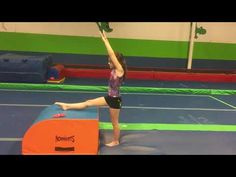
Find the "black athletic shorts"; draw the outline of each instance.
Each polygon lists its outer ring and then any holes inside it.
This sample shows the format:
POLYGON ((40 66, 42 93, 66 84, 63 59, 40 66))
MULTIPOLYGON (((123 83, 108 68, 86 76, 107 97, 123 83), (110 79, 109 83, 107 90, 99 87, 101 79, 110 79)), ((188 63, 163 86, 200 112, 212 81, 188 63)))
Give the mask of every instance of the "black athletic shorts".
POLYGON ((110 108, 117 109, 121 109, 122 105, 122 98, 120 97, 112 97, 107 95, 107 96, 104 97, 106 101, 106 102, 110 108))

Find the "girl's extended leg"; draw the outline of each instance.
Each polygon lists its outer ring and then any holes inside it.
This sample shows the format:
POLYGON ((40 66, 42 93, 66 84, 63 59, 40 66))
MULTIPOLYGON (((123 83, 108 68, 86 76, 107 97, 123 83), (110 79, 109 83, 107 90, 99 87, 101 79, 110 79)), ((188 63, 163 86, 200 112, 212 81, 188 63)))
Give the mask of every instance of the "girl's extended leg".
POLYGON ((92 99, 79 103, 69 103, 55 102, 55 104, 60 106, 63 110, 74 109, 84 109, 88 107, 97 106, 107 106, 107 104, 104 98, 105 97, 98 97, 100 98, 92 99))

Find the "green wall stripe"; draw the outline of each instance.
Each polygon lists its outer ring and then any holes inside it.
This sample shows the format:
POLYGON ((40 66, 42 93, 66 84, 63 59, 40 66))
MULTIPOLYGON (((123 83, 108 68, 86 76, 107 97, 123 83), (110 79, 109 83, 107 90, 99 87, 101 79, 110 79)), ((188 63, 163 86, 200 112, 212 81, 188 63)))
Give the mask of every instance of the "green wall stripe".
MULTIPOLYGON (((144 123, 120 123, 120 129, 123 130, 157 130, 176 131, 209 131, 232 132, 236 132, 236 125, 219 125, 201 124, 202 125, 196 124, 162 124, 144 123)), ((112 130, 112 124, 110 123, 104 122, 100 122, 99 124, 99 128, 105 130, 112 130)))
POLYGON ((156 57, 171 58, 186 59, 188 56, 188 42, 176 41, 163 41, 145 40, 125 39, 111 39, 111 45, 116 49, 123 52, 126 56, 130 56, 151 57, 156 57))
MULTIPOLYGON (((164 93, 183 94, 204 95, 234 95, 236 94, 236 90, 230 90, 210 89, 197 89, 177 88, 165 88, 145 87, 127 87, 123 86, 121 89, 122 94, 123 93, 164 93)), ((52 84, 38 84, 18 83, 0 83, 0 89, 8 89, 29 90, 57 90, 80 91, 103 92, 107 92, 107 86, 97 86, 77 85, 72 85, 52 84)))
MULTIPOLYGON (((105 47, 100 38, 96 37, 69 36, 57 35, 38 34, 24 33, 20 33, 0 32, 0 50, 26 51, 35 52, 63 53, 80 54, 103 55, 107 55, 105 47)), ((187 54, 188 42, 156 41, 146 40, 124 39, 119 39, 111 38, 110 41, 115 50, 121 51, 127 56, 134 56, 157 57, 161 57, 186 58, 187 54)))
MULTIPOLYGON (((74 36, 57 35, 41 34, 23 33, 5 32, 0 32, 0 50, 18 51, 39 52, 55 53, 72 54, 78 54, 101 55, 106 55, 106 50, 100 38, 96 37, 74 36)), ((130 39, 125 39, 111 38, 110 41, 115 50, 122 51, 126 56, 166 58, 170 58, 187 59, 188 55, 188 47, 189 43, 185 41, 166 41, 152 40, 130 39)), ((196 42, 195 45, 193 58, 201 59, 205 59, 236 60, 236 44, 212 43, 196 42)))
POLYGON ((63 36, 57 35, 36 34, 24 33, 16 33, 0 32, 0 50, 26 51, 34 52, 38 52, 61 53, 84 54, 105 54, 105 49, 103 45, 102 47, 102 42, 98 38, 88 37, 63 36))
POLYGON ((194 47, 193 58, 196 59, 207 59, 224 60, 222 59, 229 60, 236 60, 236 44, 218 43, 208 43, 200 42, 202 43, 197 42, 195 44, 194 42, 194 47))

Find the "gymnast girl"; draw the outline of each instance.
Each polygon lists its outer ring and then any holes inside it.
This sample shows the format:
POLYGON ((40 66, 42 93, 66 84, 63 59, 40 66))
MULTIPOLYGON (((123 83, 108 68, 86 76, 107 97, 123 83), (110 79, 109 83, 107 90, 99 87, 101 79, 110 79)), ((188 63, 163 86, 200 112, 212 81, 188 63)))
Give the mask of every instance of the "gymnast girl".
POLYGON ((120 92, 120 87, 124 81, 126 77, 127 70, 127 66, 124 58, 122 54, 113 50, 108 40, 104 31, 103 30, 99 32, 104 43, 108 53, 108 64, 111 70, 110 75, 110 77, 108 83, 108 93, 106 96, 88 100, 78 103, 69 103, 55 102, 56 105, 60 106, 63 110, 76 109, 85 109, 89 107, 95 106, 97 107, 104 106, 108 106, 109 108, 110 116, 113 128, 113 140, 105 145, 111 147, 119 145, 120 141, 119 115, 122 107, 122 98, 120 92))

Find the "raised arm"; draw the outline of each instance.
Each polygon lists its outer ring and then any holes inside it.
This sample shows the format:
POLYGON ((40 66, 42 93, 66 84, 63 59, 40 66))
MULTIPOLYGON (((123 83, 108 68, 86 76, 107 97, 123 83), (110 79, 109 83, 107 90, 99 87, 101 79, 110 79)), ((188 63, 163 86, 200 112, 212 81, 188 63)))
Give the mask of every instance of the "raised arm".
POLYGON ((116 72, 116 73, 119 77, 123 75, 124 73, 124 71, 115 54, 106 36, 104 30, 102 34, 100 31, 100 34, 105 45, 109 56, 115 68, 116 72))

